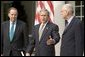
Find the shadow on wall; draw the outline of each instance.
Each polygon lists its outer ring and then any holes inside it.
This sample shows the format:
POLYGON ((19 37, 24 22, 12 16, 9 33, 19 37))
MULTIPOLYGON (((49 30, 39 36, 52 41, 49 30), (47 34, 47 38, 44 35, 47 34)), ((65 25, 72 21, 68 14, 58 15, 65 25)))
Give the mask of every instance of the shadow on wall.
POLYGON ((14 7, 18 9, 18 14, 19 12, 18 16, 18 20, 19 19, 25 22, 26 24, 27 22, 27 17, 26 13, 24 9, 24 6, 20 4, 22 3, 19 1, 15 1, 12 3, 12 7, 14 7))

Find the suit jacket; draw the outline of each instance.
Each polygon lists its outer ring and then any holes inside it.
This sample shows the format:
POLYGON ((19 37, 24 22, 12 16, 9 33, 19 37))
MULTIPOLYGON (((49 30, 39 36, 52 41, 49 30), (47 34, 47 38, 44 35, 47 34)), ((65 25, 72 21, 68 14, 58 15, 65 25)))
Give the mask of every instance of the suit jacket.
POLYGON ((9 56, 11 50, 15 56, 17 56, 21 55, 20 52, 20 51, 24 49, 25 51, 25 47, 27 43, 27 34, 26 29, 27 31, 26 26, 27 25, 23 22, 19 20, 17 20, 16 27, 14 35, 12 42, 10 42, 9 33, 9 31, 10 21, 5 21, 7 22, 2 23, 1 28, 1 46, 2 50, 1 48, 2 51, 1 51, 4 56, 9 56), (19 53, 18 54, 18 52, 19 52, 19 53))
POLYGON ((54 48, 56 43, 58 43, 60 39, 59 32, 58 34, 59 29, 58 26, 50 22, 48 22, 45 28, 41 37, 41 40, 39 42, 39 33, 38 35, 39 31, 40 24, 39 24, 35 26, 34 27, 32 33, 33 38, 31 38, 31 40, 29 41, 31 41, 29 45, 29 47, 27 51, 30 53, 32 52, 34 47, 35 47, 35 55, 38 56, 54 56, 55 54, 55 48, 54 48), (55 44, 49 45, 48 46, 46 42, 49 36, 50 36, 55 40, 55 44))
POLYGON ((83 50, 83 43, 82 30, 82 25, 80 20, 75 17, 74 17, 68 26, 64 31, 62 35, 61 49, 60 55, 63 56, 82 56, 83 52, 82 54, 83 50))

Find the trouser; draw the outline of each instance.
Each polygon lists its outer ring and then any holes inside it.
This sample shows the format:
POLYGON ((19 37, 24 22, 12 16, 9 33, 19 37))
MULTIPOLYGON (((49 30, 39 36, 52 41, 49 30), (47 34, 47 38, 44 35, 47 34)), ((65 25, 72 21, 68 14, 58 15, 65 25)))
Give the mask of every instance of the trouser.
POLYGON ((10 55, 8 56, 22 56, 20 51, 16 51, 12 50, 14 51, 10 51, 10 55))

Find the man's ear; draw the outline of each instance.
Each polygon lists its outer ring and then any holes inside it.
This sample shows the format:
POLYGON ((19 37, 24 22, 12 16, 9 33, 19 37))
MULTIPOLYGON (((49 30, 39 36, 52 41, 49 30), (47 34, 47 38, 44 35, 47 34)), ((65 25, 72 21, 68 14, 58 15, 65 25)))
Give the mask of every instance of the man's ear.
POLYGON ((8 12, 8 16, 9 18, 9 14, 8 12))

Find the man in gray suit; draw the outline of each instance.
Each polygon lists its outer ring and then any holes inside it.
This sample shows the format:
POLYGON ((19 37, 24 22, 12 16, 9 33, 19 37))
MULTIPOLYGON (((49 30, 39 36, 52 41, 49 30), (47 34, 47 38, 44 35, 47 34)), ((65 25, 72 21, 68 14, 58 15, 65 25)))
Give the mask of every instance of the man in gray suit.
POLYGON ((18 12, 16 8, 12 7, 11 7, 8 12, 8 16, 10 20, 8 21, 3 22, 1 25, 1 56, 21 56, 21 50, 23 52, 25 49, 27 42, 27 31, 26 33, 27 29, 26 24, 23 22, 19 20, 17 20, 18 12))
POLYGON ((55 44, 59 42, 60 38, 59 33, 58 34, 59 30, 58 26, 49 21, 48 16, 49 18, 49 14, 48 10, 44 9, 43 8, 40 12, 40 17, 41 23, 37 25, 34 26, 32 32, 32 40, 30 40, 30 45, 29 43, 28 48, 26 52, 27 52, 26 55, 28 55, 30 53, 31 54, 33 50, 34 46, 35 48, 35 56, 55 56, 55 44))
POLYGON ((67 23, 64 31, 62 35, 61 46, 60 56, 82 56, 83 54, 83 49, 84 43, 83 45, 84 41, 83 39, 82 35, 83 37, 82 32, 82 24, 80 19, 78 19, 74 16, 73 15, 73 8, 71 4, 65 4, 62 8, 61 13, 62 17, 66 20, 64 21, 67 21, 67 23))

